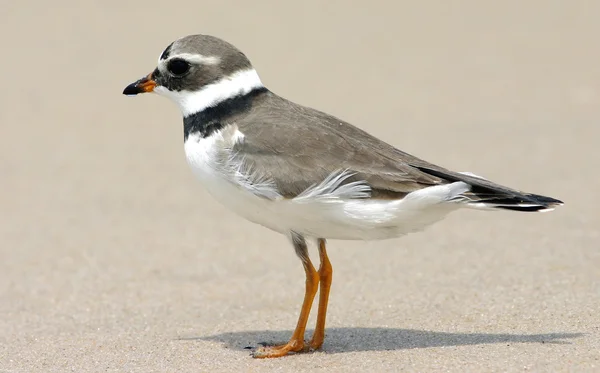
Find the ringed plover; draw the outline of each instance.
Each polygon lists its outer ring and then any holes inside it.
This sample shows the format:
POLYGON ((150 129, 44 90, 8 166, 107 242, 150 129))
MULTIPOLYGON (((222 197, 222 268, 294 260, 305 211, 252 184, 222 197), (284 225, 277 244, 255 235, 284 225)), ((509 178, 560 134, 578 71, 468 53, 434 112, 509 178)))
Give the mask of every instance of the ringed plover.
POLYGON ((246 219, 285 235, 289 238, 304 267, 306 278, 305 294, 296 328, 289 342, 283 345, 258 348, 252 355, 257 358, 280 357, 292 352, 316 350, 323 345, 327 306, 332 277, 332 268, 326 250, 326 239, 361 240, 389 239, 420 230, 460 208, 533 212, 551 210, 562 202, 553 198, 514 190, 469 173, 455 172, 430 163, 397 149, 337 117, 286 100, 266 88, 247 57, 231 44, 212 36, 192 35, 175 40, 160 55, 157 66, 150 74, 127 86, 123 93, 127 95, 154 92, 171 99, 178 105, 183 117, 184 147, 188 163, 209 193, 224 205, 246 219), (319 286, 320 290, 316 328, 311 340, 305 344, 304 335, 309 312, 319 286), (307 239, 316 240, 320 257, 320 267, 317 271, 308 256, 307 239))

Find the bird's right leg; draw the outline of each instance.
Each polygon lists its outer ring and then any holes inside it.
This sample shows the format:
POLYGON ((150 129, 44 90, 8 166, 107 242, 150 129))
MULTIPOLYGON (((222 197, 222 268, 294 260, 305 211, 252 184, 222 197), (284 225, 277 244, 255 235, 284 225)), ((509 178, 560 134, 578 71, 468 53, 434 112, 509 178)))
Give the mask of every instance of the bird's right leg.
POLYGON ((325 337, 325 325, 329 295, 332 279, 333 270, 326 250, 326 243, 325 239, 319 239, 318 241, 320 261, 319 275, 320 279, 320 295, 319 299, 317 320, 315 330, 312 338, 309 344, 310 349, 315 350, 321 348, 325 337))
POLYGON ((296 327, 290 340, 286 344, 278 346, 268 346, 262 347, 253 352, 252 356, 256 358, 272 358, 284 356, 290 352, 305 352, 309 350, 304 349, 304 336, 309 315, 315 295, 318 289, 319 281, 319 275, 309 258, 307 246, 304 238, 293 231, 291 235, 293 244, 297 254, 301 260, 306 274, 306 280, 305 295, 296 327))

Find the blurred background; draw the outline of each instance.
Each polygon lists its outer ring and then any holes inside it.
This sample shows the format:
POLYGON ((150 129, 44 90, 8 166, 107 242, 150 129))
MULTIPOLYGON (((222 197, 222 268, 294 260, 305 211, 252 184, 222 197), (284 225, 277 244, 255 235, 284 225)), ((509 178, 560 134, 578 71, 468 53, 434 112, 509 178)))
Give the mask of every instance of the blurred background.
POLYGON ((254 371, 266 369, 322 371, 446 370, 451 371, 594 370, 599 369, 600 235, 599 191, 600 51, 598 47, 600 3, 592 1, 443 1, 295 2, 257 1, 58 1, 48 2, 1 2, 0 7, 1 78, 0 118, 0 372, 91 371, 254 371), (285 238, 233 215, 210 198, 189 171, 184 158, 182 124, 178 108, 159 96, 124 97, 123 87, 154 69, 159 54, 175 38, 194 33, 212 34, 231 42, 248 55, 267 87, 288 99, 334 114, 412 154, 458 171, 470 171, 515 188, 563 199, 567 205, 550 214, 459 212, 424 232, 385 242, 331 242, 329 252, 335 270, 325 352, 269 361, 252 361, 244 349, 262 341, 286 341, 296 320, 303 291, 303 269, 285 238))

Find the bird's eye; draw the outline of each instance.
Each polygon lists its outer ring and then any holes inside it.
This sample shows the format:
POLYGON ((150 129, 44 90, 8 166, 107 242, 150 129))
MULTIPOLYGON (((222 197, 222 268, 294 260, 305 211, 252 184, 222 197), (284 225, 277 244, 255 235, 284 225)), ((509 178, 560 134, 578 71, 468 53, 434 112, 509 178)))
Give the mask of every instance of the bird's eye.
POLYGON ((186 74, 189 70, 190 68, 190 64, 186 61, 182 59, 173 59, 168 62, 167 69, 170 73, 174 75, 179 76, 186 74))

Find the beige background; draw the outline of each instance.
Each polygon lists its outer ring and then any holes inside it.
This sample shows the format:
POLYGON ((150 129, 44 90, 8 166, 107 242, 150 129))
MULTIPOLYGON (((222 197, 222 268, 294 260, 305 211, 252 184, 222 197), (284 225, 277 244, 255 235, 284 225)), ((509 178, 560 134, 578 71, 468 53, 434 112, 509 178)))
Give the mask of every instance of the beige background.
POLYGON ((599 1, 371 1, 352 6, 350 1, 109 1, 3 1, 0 7, 0 126, 0 372, 108 372, 409 371, 600 371, 600 157, 598 147, 600 109, 599 1), (175 106, 158 96, 123 97, 124 86, 152 70, 159 54, 173 39, 191 33, 212 33, 234 43, 251 58, 266 85, 286 98, 333 113, 420 157, 460 171, 471 171, 513 187, 565 199, 565 207, 549 214, 458 212, 425 232, 386 242, 331 242, 329 251, 335 271, 324 352, 265 361, 252 360, 244 348, 262 341, 285 341, 295 323, 303 291, 303 270, 284 237, 239 219, 212 200, 190 174, 183 156, 181 119, 175 106))

